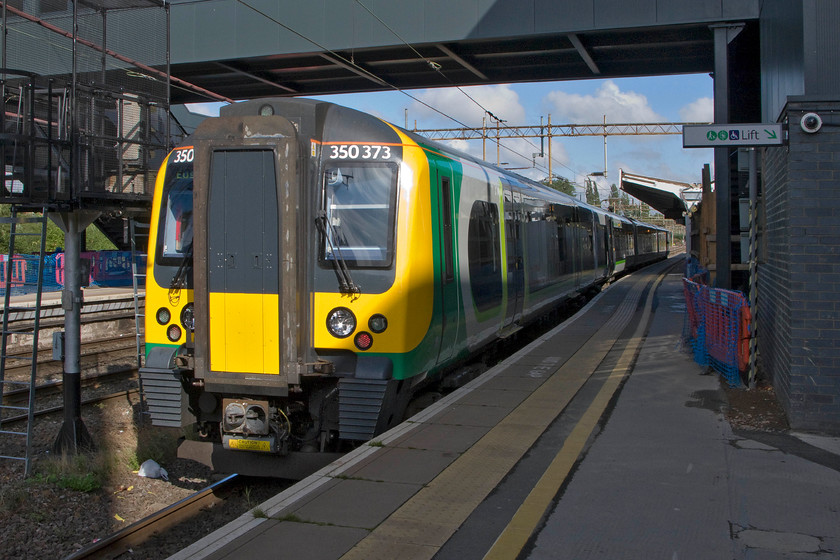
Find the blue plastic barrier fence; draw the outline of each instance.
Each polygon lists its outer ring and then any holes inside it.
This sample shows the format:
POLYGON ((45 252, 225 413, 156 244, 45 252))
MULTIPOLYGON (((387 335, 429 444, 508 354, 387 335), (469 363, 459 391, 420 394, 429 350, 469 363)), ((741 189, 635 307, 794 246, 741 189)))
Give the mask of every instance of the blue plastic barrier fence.
MULTIPOLYGON (((111 287, 132 286, 131 251, 102 251, 100 252, 82 252, 81 257, 91 261, 89 280, 89 286, 111 287)), ((7 288, 11 290, 12 296, 35 292, 38 275, 38 255, 14 255, 10 263, 7 255, 0 255, 0 295, 4 295, 7 288), (6 286, 8 266, 12 266, 12 279, 10 285, 6 286)), ((45 256, 42 274, 43 280, 43 292, 60 291, 64 286, 64 253, 52 253, 45 256)), ((146 265, 144 256, 138 256, 138 271, 143 271, 146 265)), ((143 283, 142 275, 138 280, 143 283)))
POLYGON ((744 369, 748 361, 748 346, 743 342, 749 339, 749 308, 746 298, 741 292, 712 288, 694 280, 700 279, 696 277, 692 279, 683 278, 687 317, 685 337, 691 346, 695 361, 702 366, 710 366, 724 376, 731 387, 741 385, 740 371, 744 369))

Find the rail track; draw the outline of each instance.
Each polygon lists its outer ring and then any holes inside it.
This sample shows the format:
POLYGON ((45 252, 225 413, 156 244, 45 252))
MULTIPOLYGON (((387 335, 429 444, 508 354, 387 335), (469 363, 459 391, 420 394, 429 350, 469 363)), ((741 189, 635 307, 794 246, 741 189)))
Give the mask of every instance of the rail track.
POLYGON ((146 542, 150 537, 172 529, 181 523, 190 519, 225 499, 233 490, 243 483, 242 477, 233 474, 214 484, 137 522, 99 541, 88 546, 65 558, 65 560, 93 560, 114 558, 146 542))
MULTIPOLYGON (((132 337, 113 337, 105 340, 88 341, 83 344, 81 361, 83 373, 81 383, 84 398, 82 404, 92 404, 113 397, 114 389, 108 387, 120 386, 115 395, 123 395, 127 391, 136 389, 137 370, 135 357, 136 345, 132 337), (129 382, 135 386, 129 387, 129 382)), ((49 348, 39 351, 35 390, 36 416, 53 413, 62 410, 60 403, 63 397, 62 362, 53 358, 49 348)), ((23 387, 3 392, 3 404, 15 406, 25 406, 29 398, 29 387, 23 387)), ((5 368, 5 380, 27 382, 31 374, 31 367, 28 363, 5 368)), ((26 415, 3 416, 3 423, 12 423, 26 418, 26 415)), ((12 357, 7 358, 7 365, 12 357)))

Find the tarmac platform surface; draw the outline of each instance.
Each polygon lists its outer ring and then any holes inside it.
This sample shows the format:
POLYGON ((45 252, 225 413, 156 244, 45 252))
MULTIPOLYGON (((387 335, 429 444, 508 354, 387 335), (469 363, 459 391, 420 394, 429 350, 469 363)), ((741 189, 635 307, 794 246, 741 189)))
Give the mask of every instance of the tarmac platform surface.
POLYGON ((680 344, 686 304, 682 292, 681 256, 637 272, 610 286, 572 318, 462 388, 259 506, 264 518, 249 513, 172 556, 173 560, 264 558, 328 559, 601 559, 769 559, 840 558, 840 439, 815 435, 733 431, 724 416, 726 401, 719 376, 696 364, 680 344))

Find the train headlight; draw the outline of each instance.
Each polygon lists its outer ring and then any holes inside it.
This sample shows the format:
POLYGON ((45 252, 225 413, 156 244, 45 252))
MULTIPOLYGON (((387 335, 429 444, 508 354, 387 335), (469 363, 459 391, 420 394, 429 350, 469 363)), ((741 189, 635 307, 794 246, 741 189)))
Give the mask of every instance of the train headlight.
POLYGON ((195 322, 194 313, 194 306, 192 303, 188 303, 183 309, 180 316, 180 320, 182 325, 186 330, 191 332, 194 331, 195 322))
POLYGON ((169 326, 167 330, 167 336, 169 340, 173 342, 177 342, 181 337, 182 332, 181 328, 177 325, 174 324, 169 326))
POLYGON ((339 307, 332 310, 327 317, 327 329, 332 335, 338 338, 346 338, 356 329, 356 319, 351 310, 343 307, 339 307))
POLYGON ((358 333, 354 339, 355 346, 361 350, 368 350, 372 345, 373 340, 371 334, 363 331, 358 333))
POLYGON ((171 317, 170 311, 166 308, 162 308, 158 309, 156 313, 156 319, 158 323, 162 325, 166 325, 170 321, 171 317))
POLYGON ((384 332, 387 328, 387 320, 385 316, 380 314, 374 314, 369 320, 368 325, 371 331, 378 334, 384 332))

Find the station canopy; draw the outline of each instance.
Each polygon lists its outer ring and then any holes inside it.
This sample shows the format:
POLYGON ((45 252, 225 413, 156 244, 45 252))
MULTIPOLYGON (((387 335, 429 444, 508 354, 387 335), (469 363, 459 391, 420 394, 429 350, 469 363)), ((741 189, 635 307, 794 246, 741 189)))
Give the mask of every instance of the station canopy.
POLYGON ((619 175, 620 189, 637 199, 647 204, 662 214, 668 219, 672 219, 681 223, 685 222, 685 214, 693 203, 700 200, 702 193, 702 189, 696 185, 688 183, 650 177, 630 173, 620 170, 619 175))

